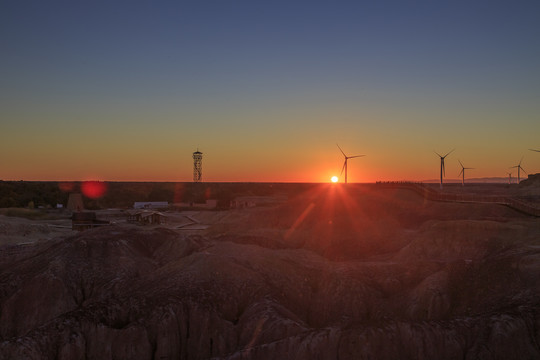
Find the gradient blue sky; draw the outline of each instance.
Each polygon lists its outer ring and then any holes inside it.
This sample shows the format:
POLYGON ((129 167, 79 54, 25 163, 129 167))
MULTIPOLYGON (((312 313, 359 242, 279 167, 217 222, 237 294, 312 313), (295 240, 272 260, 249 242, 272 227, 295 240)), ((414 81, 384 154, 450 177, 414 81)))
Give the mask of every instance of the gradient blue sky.
POLYGON ((369 155, 349 162, 349 181, 437 179, 439 160, 433 151, 444 153, 457 148, 447 159, 447 177, 456 178, 460 170, 457 160, 477 169, 466 174, 471 177, 502 176, 524 156, 523 167, 529 172, 540 172, 540 154, 526 150, 540 147, 540 1, 168 1, 1 1, 0 5, 0 180, 82 180, 189 181, 192 177, 191 153, 198 148, 204 153, 203 179, 209 181, 326 181, 341 170, 342 160, 336 142, 348 153, 369 155))

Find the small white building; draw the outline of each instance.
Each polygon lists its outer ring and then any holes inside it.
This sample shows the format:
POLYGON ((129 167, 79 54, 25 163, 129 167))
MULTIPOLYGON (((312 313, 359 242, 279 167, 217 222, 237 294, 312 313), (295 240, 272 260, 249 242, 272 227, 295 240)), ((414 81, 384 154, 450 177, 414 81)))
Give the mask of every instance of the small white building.
POLYGON ((168 202, 135 202, 133 208, 136 209, 157 209, 168 208, 169 205, 168 202))

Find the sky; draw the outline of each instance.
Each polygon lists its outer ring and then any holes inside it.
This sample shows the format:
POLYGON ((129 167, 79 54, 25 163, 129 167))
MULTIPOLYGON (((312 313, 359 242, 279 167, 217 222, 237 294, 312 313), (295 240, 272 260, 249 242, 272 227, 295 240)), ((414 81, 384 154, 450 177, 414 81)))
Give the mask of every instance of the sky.
POLYGON ((540 1, 455 0, 451 1, 259 1, 255 0, 141 1, 79 1, 3 0, 0 9, 0 180, 192 181, 194 150, 203 152, 203 181, 326 182, 340 173, 344 161, 336 143, 349 155, 367 155, 348 161, 349 182, 438 179, 441 154, 457 149, 446 158, 446 178, 458 178, 459 160, 468 168, 467 177, 505 177, 523 156, 522 167, 529 173, 540 172, 540 154, 527 149, 540 149, 540 1))

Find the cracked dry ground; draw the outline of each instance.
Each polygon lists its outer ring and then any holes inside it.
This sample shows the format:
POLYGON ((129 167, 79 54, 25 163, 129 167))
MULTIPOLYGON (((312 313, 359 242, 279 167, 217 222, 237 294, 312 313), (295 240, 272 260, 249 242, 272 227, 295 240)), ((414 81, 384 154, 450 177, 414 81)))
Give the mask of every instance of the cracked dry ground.
POLYGON ((539 275, 540 271, 540 221, 501 206, 441 203, 430 202, 406 190, 361 191, 322 186, 299 195, 280 206, 233 212, 203 235, 184 235, 170 230, 114 226, 88 231, 57 241, 18 260, 0 263, 0 359, 411 359, 540 359, 539 275))

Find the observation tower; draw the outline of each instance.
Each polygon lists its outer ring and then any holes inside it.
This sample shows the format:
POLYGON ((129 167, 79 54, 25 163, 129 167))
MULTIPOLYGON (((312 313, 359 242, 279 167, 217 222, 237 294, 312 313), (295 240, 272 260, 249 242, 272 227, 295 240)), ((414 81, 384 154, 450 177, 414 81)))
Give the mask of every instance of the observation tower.
POLYGON ((203 154, 197 150, 197 151, 193 153, 194 166, 193 171, 193 181, 196 182, 201 182, 202 176, 202 156, 203 154))

